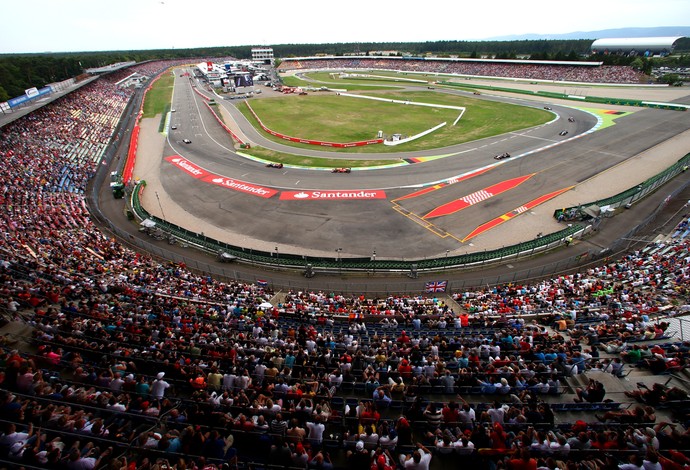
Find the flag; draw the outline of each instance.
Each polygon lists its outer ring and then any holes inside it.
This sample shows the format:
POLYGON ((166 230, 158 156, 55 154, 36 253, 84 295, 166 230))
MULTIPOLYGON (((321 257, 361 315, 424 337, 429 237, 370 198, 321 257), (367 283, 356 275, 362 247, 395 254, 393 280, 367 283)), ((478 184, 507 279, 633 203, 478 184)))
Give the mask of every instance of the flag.
POLYGON ((258 280, 257 279, 256 284, 261 287, 266 287, 268 286, 268 282, 264 280, 258 280))
POLYGON ((447 281, 430 281, 425 283, 425 290, 427 293, 438 292, 445 292, 446 290, 447 285, 447 281))

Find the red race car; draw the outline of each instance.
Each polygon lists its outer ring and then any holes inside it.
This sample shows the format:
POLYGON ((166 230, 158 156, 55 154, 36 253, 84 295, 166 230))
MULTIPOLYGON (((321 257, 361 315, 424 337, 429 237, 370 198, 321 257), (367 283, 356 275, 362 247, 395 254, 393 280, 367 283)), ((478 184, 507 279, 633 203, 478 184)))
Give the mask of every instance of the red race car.
POLYGON ((351 172, 351 168, 334 168, 330 171, 333 173, 349 173, 351 172))
POLYGON ((283 163, 276 163, 272 162, 267 164, 266 163, 266 167, 275 168, 283 168, 283 163))

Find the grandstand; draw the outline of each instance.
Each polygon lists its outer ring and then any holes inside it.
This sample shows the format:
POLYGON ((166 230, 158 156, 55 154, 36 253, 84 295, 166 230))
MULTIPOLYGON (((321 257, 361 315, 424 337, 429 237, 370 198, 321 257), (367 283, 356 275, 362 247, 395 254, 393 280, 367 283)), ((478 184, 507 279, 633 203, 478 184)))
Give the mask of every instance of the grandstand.
POLYGON ((0 465, 5 468, 276 468, 421 468, 415 458, 435 469, 473 464, 483 468, 612 468, 634 459, 639 468, 684 468, 688 463, 690 402, 685 384, 689 344, 671 335, 670 321, 689 309, 690 235, 687 213, 664 240, 584 271, 534 283, 493 286, 453 293, 451 297, 390 295, 383 298, 316 292, 274 292, 262 283, 225 282, 132 251, 99 231, 90 219, 83 190, 100 167, 105 150, 134 90, 119 90, 116 83, 133 72, 152 77, 174 64, 165 60, 112 73, 4 127, 0 139, 3 236, 0 240, 3 315, 0 387, 1 406, 0 465), (595 383, 603 383, 605 394, 596 398, 595 383))
POLYGON ((642 83, 646 76, 629 66, 607 66, 597 62, 547 61, 492 59, 455 59, 421 58, 412 59, 401 57, 375 57, 345 56, 343 57, 311 57, 287 58, 282 61, 278 69, 282 71, 293 70, 325 69, 340 70, 393 70, 397 71, 499 78, 522 79, 542 81, 557 81, 591 83, 642 83))

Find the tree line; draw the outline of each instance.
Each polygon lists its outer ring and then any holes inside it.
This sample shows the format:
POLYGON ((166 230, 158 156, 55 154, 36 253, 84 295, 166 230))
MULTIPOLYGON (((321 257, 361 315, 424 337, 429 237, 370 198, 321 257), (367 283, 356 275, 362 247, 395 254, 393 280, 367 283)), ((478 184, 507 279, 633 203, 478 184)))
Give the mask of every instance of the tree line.
MULTIPOLYGON (((469 58, 491 57, 505 59, 528 57, 532 60, 593 60, 602 61, 607 65, 629 65, 639 59, 635 64, 647 73, 658 60, 673 61, 672 66, 690 65, 690 54, 685 54, 664 59, 635 58, 614 55, 590 57, 590 49, 593 39, 571 40, 462 41, 366 43, 298 44, 272 45, 275 57, 296 57, 320 55, 331 55, 338 56, 356 53, 367 54, 371 51, 399 51, 401 55, 423 56, 429 53, 439 57, 455 56, 469 58)), ((33 87, 40 88, 50 83, 61 81, 81 74, 84 69, 104 66, 112 63, 132 61, 138 62, 161 59, 195 59, 219 57, 251 58, 252 45, 229 47, 212 47, 188 49, 170 49, 119 51, 29 54, 0 54, 0 102, 23 94, 26 89, 33 87)), ((676 52, 690 51, 690 38, 683 38, 678 43, 676 52)))

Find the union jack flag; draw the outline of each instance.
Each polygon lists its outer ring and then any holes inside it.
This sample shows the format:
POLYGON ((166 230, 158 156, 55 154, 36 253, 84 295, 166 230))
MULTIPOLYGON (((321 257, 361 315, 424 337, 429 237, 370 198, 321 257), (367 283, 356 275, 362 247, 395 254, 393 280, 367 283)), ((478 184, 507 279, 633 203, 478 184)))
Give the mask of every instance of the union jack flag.
POLYGON ((430 281, 425 283, 425 290, 427 293, 440 292, 445 292, 446 290, 447 285, 447 281, 430 281))

